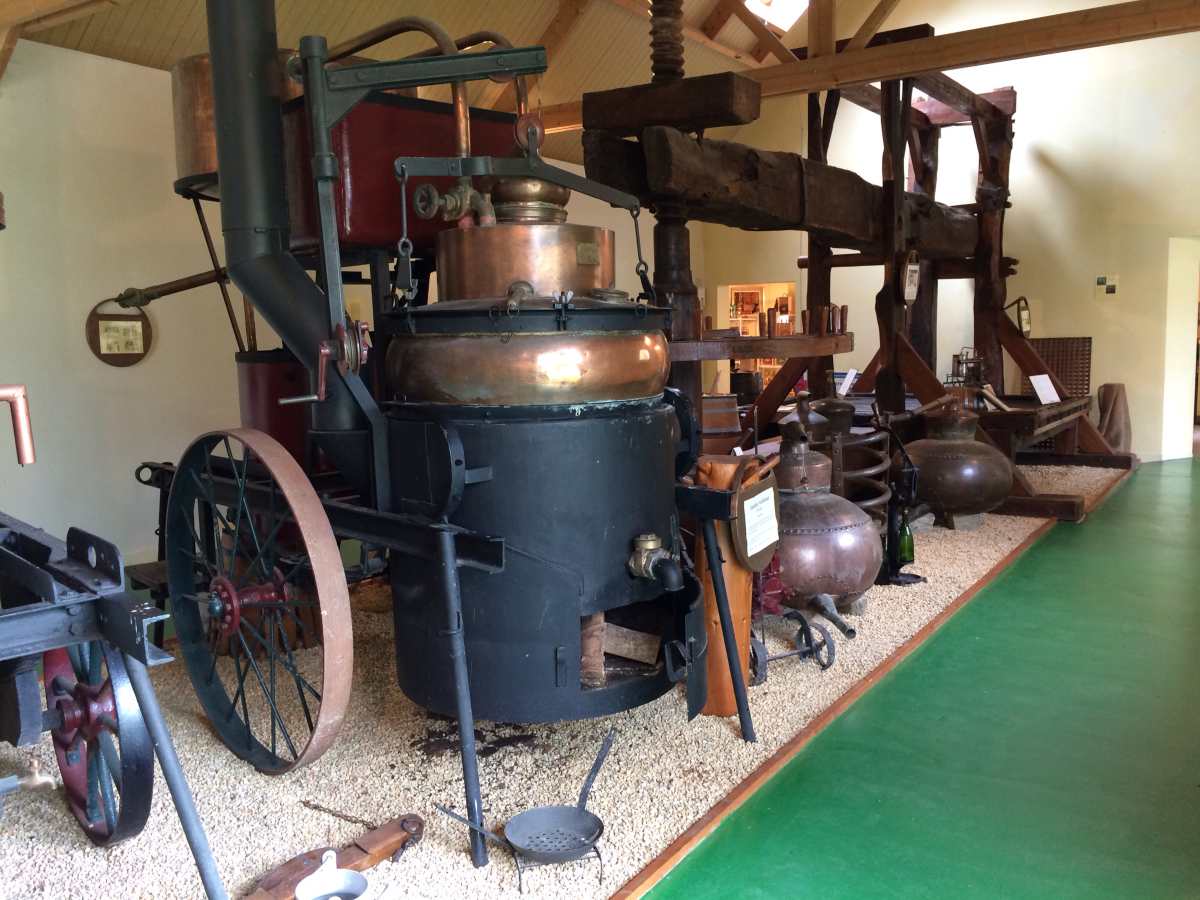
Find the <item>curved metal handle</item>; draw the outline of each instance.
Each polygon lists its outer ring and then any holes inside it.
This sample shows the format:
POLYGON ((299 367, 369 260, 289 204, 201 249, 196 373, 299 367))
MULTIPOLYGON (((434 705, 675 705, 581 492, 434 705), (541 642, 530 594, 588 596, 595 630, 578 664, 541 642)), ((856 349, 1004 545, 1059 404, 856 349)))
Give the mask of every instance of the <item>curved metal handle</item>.
POLYGON ((492 832, 471 822, 466 818, 440 804, 434 803, 435 807, 441 812, 467 826, 472 830, 479 833, 489 840, 511 851, 513 847, 508 841, 492 832))
POLYGON ((585 808, 594 782, 611 749, 615 735, 615 729, 610 729, 603 742, 596 759, 582 787, 577 806, 581 810, 585 808))
POLYGON ((34 463, 36 459, 26 389, 25 385, 0 385, 0 403, 8 403, 11 407, 12 425, 18 463, 23 466, 34 463))

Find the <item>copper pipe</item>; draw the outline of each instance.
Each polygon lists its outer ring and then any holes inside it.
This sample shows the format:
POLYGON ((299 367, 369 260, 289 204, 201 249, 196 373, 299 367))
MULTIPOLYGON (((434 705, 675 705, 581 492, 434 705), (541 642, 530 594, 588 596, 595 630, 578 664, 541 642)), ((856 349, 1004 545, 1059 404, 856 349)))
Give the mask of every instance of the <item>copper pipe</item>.
MULTIPOLYGON (((458 53, 456 42, 442 26, 432 20, 421 17, 411 16, 398 18, 371 29, 356 37, 337 45, 330 50, 326 61, 333 62, 399 35, 414 32, 423 33, 433 40, 442 55, 454 55, 458 53)), ((455 134, 456 152, 459 157, 467 157, 471 154, 469 116, 465 87, 462 82, 451 82, 452 100, 455 118, 455 134)))
POLYGON ((36 460, 27 396, 27 388, 23 385, 0 385, 0 402, 10 403, 12 423, 17 460, 21 466, 33 464, 36 460))

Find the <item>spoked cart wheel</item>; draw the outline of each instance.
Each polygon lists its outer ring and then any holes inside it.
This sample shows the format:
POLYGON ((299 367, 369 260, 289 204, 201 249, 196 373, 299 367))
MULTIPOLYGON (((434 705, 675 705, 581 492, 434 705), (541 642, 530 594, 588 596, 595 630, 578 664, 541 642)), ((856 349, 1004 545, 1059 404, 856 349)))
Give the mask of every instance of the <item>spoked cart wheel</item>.
POLYGON ((335 740, 349 701, 353 666, 350 609, 343 563, 325 511, 306 474, 285 448, 270 436, 251 428, 204 434, 187 449, 175 473, 167 508, 166 541, 170 592, 181 652, 194 688, 211 723, 223 742, 237 755, 265 774, 281 774, 316 760, 335 740))
POLYGON ((120 652, 103 640, 47 651, 43 656, 43 679, 48 709, 55 722, 51 736, 69 807, 88 837, 97 845, 105 846, 140 834, 149 816, 154 778, 154 755, 152 745, 120 652))

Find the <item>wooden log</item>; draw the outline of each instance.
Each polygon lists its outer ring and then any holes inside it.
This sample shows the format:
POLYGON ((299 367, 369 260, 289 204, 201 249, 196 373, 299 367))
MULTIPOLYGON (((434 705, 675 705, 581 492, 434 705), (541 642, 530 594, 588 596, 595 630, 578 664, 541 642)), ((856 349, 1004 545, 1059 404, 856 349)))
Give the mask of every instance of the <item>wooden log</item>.
POLYGON ((648 125, 670 125, 687 131, 750 123, 759 117, 761 89, 756 82, 738 73, 725 72, 662 83, 644 84, 584 94, 582 100, 582 117, 584 130, 599 129, 622 135, 637 135, 648 125))
MULTIPOLYGON (((687 209, 687 218, 755 230, 804 229, 827 241, 831 246, 881 253, 882 189, 865 181, 856 173, 785 152, 765 151, 732 142, 711 140, 697 141, 673 128, 649 127, 642 134, 649 194, 678 201, 687 209)), ((965 257, 972 254, 979 239, 975 215, 911 194, 906 197, 909 245, 928 258, 965 257)), ((628 183, 630 179, 616 172, 617 164, 605 164, 594 150, 588 158, 588 175, 605 183, 628 183)))
POLYGON ((611 623, 607 623, 603 640, 603 648, 605 653, 653 666, 657 661, 662 641, 658 635, 641 632, 611 623))
MULTIPOLYGON (((705 617, 709 651, 706 655, 708 698, 703 710, 704 715, 725 717, 737 715, 737 708, 727 656, 722 650, 724 642, 712 581, 701 537, 696 548, 697 573, 703 586, 705 601, 705 617)), ((724 564, 723 572, 742 673, 745 683, 749 682, 749 649, 752 596, 752 573, 737 561, 728 522, 715 522, 717 537, 724 564)), ((733 482, 741 461, 737 456, 701 456, 697 465, 697 483, 707 487, 728 490, 737 487, 733 482)))
POLYGON ((1057 519, 1061 521, 1078 522, 1083 520, 1085 513, 1085 498, 1078 495, 1039 493, 1033 496, 1011 496, 998 508, 994 512, 999 515, 1005 515, 1057 519))

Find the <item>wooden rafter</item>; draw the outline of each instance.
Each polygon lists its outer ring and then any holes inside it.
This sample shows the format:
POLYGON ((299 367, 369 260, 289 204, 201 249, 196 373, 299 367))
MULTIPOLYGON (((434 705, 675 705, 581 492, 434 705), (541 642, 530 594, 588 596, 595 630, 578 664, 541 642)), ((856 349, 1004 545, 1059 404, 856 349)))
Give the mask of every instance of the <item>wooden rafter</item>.
MULTIPOLYGON (((556 13, 541 36, 536 43, 546 49, 548 59, 552 62, 589 4, 589 0, 560 0, 556 13)), ((494 109, 498 108, 511 109, 515 108, 515 89, 514 84, 511 80, 506 82, 487 81, 475 102, 476 106, 494 109)), ((525 79, 530 91, 537 82, 537 75, 525 79)))
POLYGON ((6 27, 0 27, 0 78, 2 78, 21 33, 22 28, 19 24, 6 27))
POLYGON ((86 0, 72 7, 28 21, 22 26, 22 33, 26 35, 50 29, 69 22, 117 7, 120 0, 86 0))
MULTIPOLYGON (((742 51, 724 44, 709 36, 703 28, 698 28, 684 23, 683 34, 686 39, 726 56, 749 68, 755 68, 761 65, 761 57, 756 59, 750 52, 742 51)), ((648 20, 650 16, 649 0, 605 0, 648 20)))
MULTIPOLYGON (((835 0, 811 0, 807 11, 808 25, 808 55, 812 58, 832 55, 836 49, 835 0)), ((789 62, 795 58, 789 53, 789 62)))
POLYGON ((888 17, 898 4, 900 0, 879 0, 875 6, 868 15, 858 30, 847 44, 843 52, 857 50, 865 48, 878 32, 888 17))
POLYGON ((963 31, 900 44, 894 44, 842 53, 832 56, 765 67, 746 73, 763 84, 763 97, 812 92, 885 79, 907 78, 934 72, 1200 30, 1200 0, 1137 0, 1130 2, 963 31))
POLYGON ((791 62, 794 58, 777 33, 765 22, 745 7, 743 0, 721 0, 721 4, 729 8, 730 12, 740 20, 754 35, 759 43, 752 55, 757 60, 769 55, 773 56, 782 63, 791 62))
POLYGON ((0 0, 0 28, 15 25, 20 25, 35 20, 62 13, 89 1, 87 0, 0 0))

